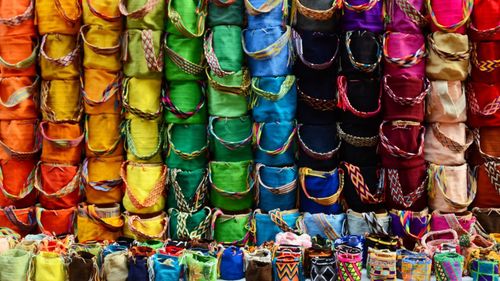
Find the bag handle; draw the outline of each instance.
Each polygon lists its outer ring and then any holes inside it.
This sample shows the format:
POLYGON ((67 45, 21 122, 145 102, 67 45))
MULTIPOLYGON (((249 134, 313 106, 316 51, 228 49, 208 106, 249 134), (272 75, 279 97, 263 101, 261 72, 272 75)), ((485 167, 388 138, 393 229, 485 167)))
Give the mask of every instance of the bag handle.
POLYGON ((253 141, 258 149, 262 151, 268 155, 274 156, 279 155, 286 153, 292 144, 294 140, 297 131, 297 127, 296 124, 293 124, 293 128, 285 142, 284 142, 282 146, 272 150, 263 148, 261 145, 261 141, 263 133, 263 130, 266 124, 267 123, 259 123, 255 122, 253 125, 253 141))
POLYGON ((85 135, 85 141, 87 149, 97 156, 103 156, 112 154, 115 151, 122 140, 122 138, 121 134, 117 134, 119 135, 109 148, 97 149, 93 147, 92 146, 90 142, 89 132, 90 132, 88 124, 88 120, 90 116, 91 115, 85 115, 84 121, 85 135))
POLYGON ((388 233, 377 217, 376 213, 374 212, 369 212, 367 213, 362 213, 363 218, 366 222, 371 233, 384 235, 388 235, 388 233))
POLYGON ((305 103, 312 108, 319 111, 334 111, 338 102, 334 99, 321 99, 309 96, 300 89, 298 83, 296 86, 299 100, 303 101, 305 103))
MULTIPOLYGON (((255 180, 257 184, 257 193, 256 198, 258 199, 259 197, 258 192, 259 194, 260 187, 264 188, 271 193, 275 195, 282 195, 287 194, 296 190, 296 183, 297 179, 296 178, 290 182, 280 186, 276 187, 271 187, 265 184, 262 179, 260 175, 260 170, 265 167, 267 166, 261 163, 256 163, 255 170, 255 180)), ((290 169, 290 167, 282 167, 284 168, 279 168, 282 169, 290 169)))
POLYGON ((122 81, 123 75, 120 71, 115 77, 107 86, 103 91, 100 98, 97 100, 90 98, 85 89, 84 77, 80 76, 81 89, 83 100, 87 105, 92 106, 97 106, 107 102, 116 94, 119 93, 122 87, 122 81))
MULTIPOLYGON (((45 45, 47 40, 47 36, 51 34, 47 34, 42 37, 42 41, 40 47, 40 54, 44 59, 53 64, 59 67, 67 67, 72 64, 79 55, 80 47, 80 41, 78 38, 76 44, 74 49, 69 51, 67 54, 61 57, 57 58, 50 57, 46 52, 45 49, 45 45)), ((60 36, 59 34, 55 34, 56 36, 60 36)))
POLYGON ((336 10, 341 8, 342 4, 342 0, 333 0, 331 5, 328 9, 322 10, 313 9, 305 6, 306 5, 302 4, 300 0, 293 0, 293 5, 296 10, 297 11, 302 15, 307 18, 318 21, 324 21, 322 22, 329 20, 333 17, 336 10))
MULTIPOLYGON (((135 142, 131 133, 131 120, 133 119, 126 119, 122 124, 122 135, 124 135, 126 141, 125 142, 125 150, 131 153, 137 158, 141 160, 148 160, 152 158, 158 154, 162 145, 161 142, 162 142, 161 137, 161 133, 158 134, 157 145, 155 149, 151 152, 147 154, 143 154, 139 155, 139 154, 136 147, 135 142)), ((159 128, 162 124, 158 124, 159 128)))
POLYGON ((285 79, 281 82, 280 88, 278 92, 267 91, 260 88, 259 87, 261 79, 260 77, 252 77, 251 84, 252 94, 255 94, 254 103, 256 103, 257 96, 262 97, 270 101, 276 102, 281 99, 287 94, 289 93, 295 84, 296 79, 294 75, 287 75, 285 79))
POLYGON ((135 221, 143 226, 145 226, 140 217, 136 215, 133 215, 128 217, 127 223, 130 230, 136 236, 146 240, 154 240, 163 239, 164 236, 167 230, 168 224, 168 219, 166 216, 163 220, 164 226, 163 228, 158 234, 154 235, 150 235, 142 232, 135 227, 134 225, 135 221))
POLYGON ((132 18, 133 19, 141 19, 143 18, 157 6, 161 1, 162 0, 145 0, 143 6, 134 11, 129 12, 126 6, 125 2, 128 1, 135 1, 133 0, 120 0, 119 7, 120 12, 123 16, 132 18))
MULTIPOLYGON (((162 50, 164 46, 160 46, 157 56, 155 50, 154 43, 153 30, 141 30, 141 37, 142 47, 144 52, 144 56, 148 69, 153 72, 162 72, 164 64, 164 54, 162 50)), ((164 40, 161 42, 165 42, 164 40)), ((128 39, 127 42, 128 45, 128 39)))
POLYGON ((353 146, 358 147, 372 147, 376 146, 379 142, 379 135, 377 135, 369 137, 365 137, 355 136, 347 133, 342 130, 341 126, 342 122, 337 122, 337 133, 342 142, 343 141, 344 141, 353 146))
MULTIPOLYGON (((336 59, 338 54, 339 50, 340 41, 338 36, 334 35, 337 40, 335 51, 331 59, 323 63, 313 63, 306 60, 304 56, 302 39, 299 33, 294 30, 292 30, 292 39, 295 49, 296 53, 303 64, 312 69, 319 70, 323 70, 327 69, 331 66, 332 66, 336 59)), ((299 3, 300 3, 300 0, 293 0, 299 3)))
MULTIPOLYGON (((180 69, 184 72, 188 74, 196 76, 201 75, 206 68, 205 59, 206 58, 202 57, 199 64, 190 61, 183 57, 168 46, 167 41, 167 35, 164 40, 164 46, 165 52, 168 58, 180 69)), ((208 61, 211 58, 206 57, 208 61)))
POLYGON ((32 230, 36 225, 36 220, 33 213, 33 209, 29 208, 28 218, 28 222, 26 223, 19 219, 15 211, 16 208, 13 206, 8 206, 4 208, 3 209, 5 214, 8 220, 17 227, 21 230, 27 232, 32 230))
POLYGON ((368 204, 379 204, 385 202, 385 185, 382 180, 379 183, 376 194, 372 194, 368 185, 364 182, 364 177, 359 167, 349 163, 345 162, 340 163, 345 166, 347 174, 349 175, 352 183, 356 192, 360 198, 361 202, 368 204))
POLYGON ((213 190, 215 191, 222 196, 225 197, 238 200, 243 198, 249 194, 251 194, 250 193, 254 187, 254 180, 253 180, 251 171, 252 167, 251 165, 248 166, 248 170, 247 181, 245 190, 240 192, 228 191, 222 189, 216 186, 212 179, 212 173, 210 165, 209 164, 208 172, 208 176, 209 182, 213 190))
POLYGON ((250 0, 244 0, 244 3, 247 11, 249 15, 253 16, 257 16, 261 14, 266 14, 270 12, 275 8, 281 3, 282 3, 282 10, 284 14, 285 18, 288 12, 288 0, 267 0, 263 2, 261 6, 257 7, 253 6, 253 5, 250 0))
POLYGON ((331 206, 337 202, 344 187, 344 180, 343 173, 344 173, 342 169, 337 169, 330 172, 326 172, 316 171, 309 168, 301 167, 303 168, 299 168, 299 182, 302 190, 307 198, 312 201, 320 205, 325 206, 331 206), (338 190, 333 194, 329 196, 321 198, 317 198, 310 195, 307 190, 305 177, 308 176, 317 177, 326 179, 329 176, 335 175, 336 170, 338 174, 339 183, 338 190))
POLYGON ((427 37, 428 42, 430 47, 441 59, 451 61, 464 61, 469 60, 471 52, 471 48, 469 48, 465 51, 451 53, 443 50, 438 47, 434 39, 434 33, 430 33, 427 37))
MULTIPOLYGON (((411 3, 407 0, 395 0, 395 2, 398 6, 401 11, 415 24, 420 27, 424 27, 427 25, 428 21, 426 17, 411 3)), ((391 10, 392 8, 392 4, 390 8, 391 10)), ((389 2, 388 4, 392 3, 393 2, 389 2)))
POLYGON ((463 145, 458 142, 445 135, 440 129, 440 124, 438 123, 433 123, 431 124, 432 132, 435 137, 443 146, 452 151, 457 153, 461 153, 465 152, 470 145, 471 145, 474 140, 473 134, 467 127, 466 130, 466 141, 463 145))
MULTIPOLYGON (((449 227, 457 232, 458 235, 471 235, 471 233, 470 233, 463 228, 458 220, 456 215, 452 213, 443 214, 439 213, 439 215, 443 216, 445 219, 449 227)), ((471 231, 474 231, 474 227, 472 224, 471 229, 471 231)), ((476 218, 471 215, 471 218, 476 218)))
MULTIPOLYGON (((290 43, 291 33, 291 27, 286 25, 286 31, 273 43, 263 49, 252 52, 249 51, 246 47, 245 39, 244 34, 247 30, 246 29, 242 31, 242 39, 241 37, 242 43, 243 51, 250 57, 256 60, 266 60, 279 54, 284 47, 290 43)), ((289 64, 290 62, 291 56, 289 56, 289 64)), ((249 0, 244 0, 247 1, 249 0)), ((280 1, 282 0, 277 0, 280 1)))
POLYGON ((340 235, 330 223, 327 218, 327 215, 323 213, 318 213, 320 214, 315 214, 311 215, 316 225, 321 227, 323 231, 324 234, 332 241, 333 241, 343 236, 341 232, 340 235))
POLYGON ((451 229, 447 229, 436 231, 430 231, 425 234, 421 239, 421 243, 422 245, 425 249, 429 249, 431 247, 427 244, 429 243, 428 239, 436 235, 451 234, 452 234, 453 238, 453 242, 458 242, 458 235, 456 231, 450 228, 451 229))
POLYGON ((26 160, 36 158, 37 154, 41 150, 42 144, 40 140, 40 136, 36 130, 38 126, 38 120, 35 120, 36 123, 34 127, 35 127, 34 138, 35 136, 35 141, 34 145, 33 150, 29 151, 18 151, 9 146, 2 140, 0 140, 0 149, 2 149, 10 158, 18 160, 26 160))
POLYGON ((500 157, 494 156, 486 153, 482 150, 481 145, 479 129, 474 129, 473 132, 474 137, 477 149, 478 149, 481 156, 485 161, 486 162, 493 162, 497 163, 500 162, 500 157))
POLYGON ((495 36, 500 30, 500 24, 495 27, 483 30, 480 30, 475 27, 472 22, 471 22, 469 26, 469 30, 471 37, 475 38, 479 41, 493 41, 495 36))
POLYGON ((467 23, 469 19, 473 9, 474 0, 463 0, 463 5, 462 3, 463 9, 463 16, 461 20, 455 23, 450 24, 448 25, 444 25, 439 23, 434 11, 432 8, 431 0, 427 0, 426 2, 428 11, 432 21, 436 27, 446 32, 452 33, 467 23))
POLYGON ((33 49, 32 53, 26 58, 25 58, 13 63, 9 62, 2 57, 0 55, 0 65, 10 69, 20 70, 22 69, 26 69, 30 67, 36 62, 37 54, 39 47, 39 43, 38 39, 35 46, 33 49))
POLYGON ((426 189, 429 177, 428 173, 423 180, 417 188, 411 192, 405 195, 403 188, 400 183, 399 172, 397 169, 383 169, 383 178, 387 173, 387 177, 389 182, 389 189, 391 193, 392 200, 400 204, 406 208, 410 208, 413 204, 425 194, 427 187, 426 189))
MULTIPOLYGON (((232 220, 236 219, 237 216, 251 216, 251 212, 250 214, 237 214, 227 215, 222 212, 222 210, 215 208, 212 216, 211 231, 211 238, 214 239, 215 235, 214 236, 216 226, 216 222, 219 217, 222 217, 225 221, 232 220)), ((250 238, 252 230, 250 230, 252 222, 252 218, 249 218, 249 225, 247 226, 247 230, 248 230, 244 237, 241 240, 228 243, 224 243, 224 244, 237 245, 246 245, 250 238)))
MULTIPOLYGON (((425 227, 423 227, 421 231, 416 235, 412 233, 411 232, 411 222, 414 216, 414 212, 405 210, 397 210, 397 216, 399 217, 401 225, 402 225, 406 235, 407 235, 418 241, 421 241, 422 237, 430 230, 430 225, 431 215, 429 214, 425 215, 425 227)), ((419 221, 422 222, 422 219, 419 218, 419 221)))
MULTIPOLYGON (((28 86, 22 87, 12 92, 11 94, 5 102, 0 96, 0 104, 1 106, 9 109, 19 105, 20 104, 29 98, 33 96, 34 93, 37 93, 37 91, 40 81, 40 77, 37 75, 34 80, 32 84, 28 86)), ((3 81, 7 79, 5 78, 0 78, 0 86, 2 82, 3 81)))
POLYGON ((471 61, 475 67, 479 69, 482 72, 492 72, 496 70, 498 68, 500 68, 500 59, 486 60, 479 60, 477 54, 477 43, 473 42, 472 44, 471 53, 471 61))
POLYGON ((127 194, 132 204, 138 209, 147 208, 151 207, 156 204, 159 199, 163 195, 166 183, 166 176, 167 170, 166 166, 161 164, 147 163, 139 163, 135 162, 125 161, 121 166, 120 174, 125 188, 126 193, 125 197, 127 194), (152 188, 149 192, 148 196, 144 200, 140 200, 136 195, 133 190, 133 188, 128 185, 127 174, 127 166, 131 164, 142 169, 149 167, 156 167, 161 166, 162 170, 160 176, 152 188))
POLYGON ((486 161, 484 164, 486 172, 491 184, 493 185, 496 191, 500 194, 500 170, 499 172, 500 163, 491 161, 486 161))
POLYGON ((130 80, 133 78, 129 77, 127 77, 123 79, 122 104, 123 106, 126 110, 126 111, 140 118, 147 120, 155 120, 161 115, 162 111, 162 107, 160 106, 158 110, 155 112, 150 112, 144 111, 140 109, 130 105, 129 100, 129 86, 130 80))
POLYGON ((205 68, 206 75, 208 79, 208 85, 212 88, 218 91, 220 91, 226 94, 237 95, 247 96, 249 93, 250 86, 251 82, 250 74, 247 68, 243 68, 242 71, 243 71, 242 76, 243 74, 242 84, 238 86, 226 85, 218 82, 213 79, 209 71, 208 67, 205 68))
MULTIPOLYGON (((112 190, 116 187, 120 187, 122 184, 122 178, 120 177, 116 179, 100 181, 96 182, 90 181, 88 163, 89 161, 87 157, 83 162, 81 170, 81 182, 83 186, 88 186, 96 190, 103 192, 109 192, 112 190)), ((98 161, 101 159, 98 157, 93 159, 98 161)))
POLYGON ((9 18, 0 18, 0 25, 5 25, 9 27, 14 27, 20 25, 24 22, 33 18, 34 17, 35 5, 34 0, 30 0, 30 2, 28 6, 25 11, 18 15, 13 16, 9 18))
POLYGON ((205 103, 205 91, 204 87, 203 87, 200 82, 200 88, 202 89, 202 93, 200 97, 200 99, 198 103, 193 110, 188 111, 184 111, 175 105, 170 96, 170 90, 171 89, 167 88, 166 93, 162 98, 162 101, 166 109, 173 114, 178 118, 187 120, 195 115, 204 107, 205 103))
POLYGON ((121 13, 118 13, 118 15, 107 15, 104 13, 97 10, 92 4, 91 0, 86 0, 86 2, 90 12, 95 16, 103 20, 110 22, 116 22, 121 20, 121 13))
MULTIPOLYGON (((218 136, 216 132, 215 133, 214 122, 215 122, 222 119, 227 122, 229 119, 228 117, 223 117, 211 116, 209 117, 208 130, 209 134, 222 144, 225 147, 230 150, 234 150, 239 149, 245 146, 251 142, 253 136, 252 131, 250 131, 248 136, 243 139, 235 141, 231 141, 225 140, 218 136)), ((247 116, 243 116, 241 117, 236 117, 243 121, 249 117, 247 116)))
POLYGON ((78 105, 78 109, 74 112, 73 118, 67 119, 59 119, 56 113, 50 106, 48 102, 49 98, 50 89, 51 81, 47 80, 41 81, 40 104, 40 109, 46 116, 44 119, 54 123, 67 122, 79 122, 83 114, 83 108, 81 105, 81 100, 79 99, 78 105))
POLYGON ((206 195, 208 188, 208 170, 205 170, 203 177, 197 187, 193 198, 188 201, 182 192, 182 188, 179 184, 177 180, 178 173, 183 171, 180 169, 175 168, 168 170, 168 182, 173 190, 178 209, 183 212, 194 212, 201 208, 204 204, 208 198, 206 195))
POLYGON ((204 37, 204 43, 203 45, 205 57, 211 70, 219 77, 222 77, 236 73, 233 71, 224 71, 220 65, 218 58, 213 47, 213 32, 211 29, 207 29, 207 30, 204 37))
POLYGON ((394 157, 406 159, 411 159, 418 156, 422 155, 424 146, 425 127, 421 125, 417 122, 408 121, 404 121, 400 120, 401 121, 383 121, 380 126, 379 136, 381 143, 386 150, 394 157), (417 151, 406 151, 397 146, 392 144, 383 131, 383 127, 390 122, 394 126, 400 128, 406 129, 410 126, 419 126, 420 130, 419 143, 417 151))
POLYGON ((54 4, 58 13, 70 26, 74 26, 80 22, 82 14, 82 9, 80 0, 76 0, 74 1, 76 5, 77 13, 76 17, 73 18, 68 15, 67 11, 65 11, 63 6, 61 2, 61 0, 54 0, 54 4))
MULTIPOLYGON (((84 44, 93 52, 100 55, 106 56, 110 56, 115 54, 119 52, 121 49, 122 44, 119 42, 115 45, 108 47, 104 47, 98 46, 89 42, 86 38, 86 34, 89 30, 91 26, 92 25, 82 25, 80 29, 80 36, 84 44)), ((105 29, 100 26, 97 27, 103 30, 105 29)), ((86 0, 89 1, 91 0, 86 0)))
POLYGON ((35 210, 36 214, 36 222, 41 233, 46 235, 55 236, 56 236, 55 233, 51 233, 45 229, 45 228, 42 223, 42 213, 46 211, 56 213, 54 212, 61 211, 66 211, 68 210, 73 212, 72 217, 69 221, 66 231, 67 233, 71 233, 73 228, 75 225, 74 221, 76 217, 75 207, 72 207, 68 209, 56 210, 48 210, 44 208, 37 205, 35 210))
POLYGON ((167 157, 169 156, 171 151, 172 151, 177 155, 183 159, 186 160, 193 160, 203 155, 208 149, 208 142, 206 145, 199 149, 191 152, 184 152, 176 148, 175 144, 172 142, 172 138, 171 131, 175 124, 171 123, 167 125, 166 132, 166 138, 168 145, 167 157))
POLYGON ((299 229, 294 229, 288 225, 288 224, 283 217, 284 213, 278 209, 274 209, 274 210, 269 211, 269 216, 272 222, 281 229, 281 231, 285 232, 300 233, 299 229))
POLYGON ((78 147, 82 141, 84 137, 84 136, 83 132, 80 136, 73 139, 58 139, 52 138, 46 135, 45 130, 45 126, 50 122, 46 121, 42 121, 39 126, 40 128, 40 132, 44 140, 48 141, 49 142, 53 145, 61 149, 71 148, 78 147))
POLYGON ((429 194, 431 197, 435 196, 436 191, 431 188, 434 186, 439 190, 440 190, 443 196, 444 200, 455 208, 467 208, 471 204, 475 197, 477 188, 477 185, 469 170, 468 173, 468 185, 467 183, 468 198, 466 202, 459 202, 455 201, 448 196, 444 191, 448 189, 446 183, 446 175, 445 166, 441 165, 436 165, 431 163, 428 170, 429 176, 429 184, 428 186, 429 190, 429 194))
POLYGON ((18 201, 25 198, 33 191, 35 178, 35 168, 33 168, 26 178, 23 184, 23 186, 17 195, 12 194, 8 192, 5 185, 4 184, 4 176, 2 166, 0 162, 0 190, 5 197, 10 200, 14 201, 18 201))
POLYGON ((373 8, 380 0, 370 0, 366 3, 358 5, 353 5, 348 2, 348 0, 342 0, 343 6, 344 7, 349 10, 359 13, 367 11, 373 8))
MULTIPOLYGON (((207 232, 209 231, 211 223, 211 218, 212 212, 209 207, 205 207, 201 210, 205 210, 207 212, 207 216, 191 231, 188 230, 187 225, 187 219, 193 216, 193 213, 189 212, 185 212, 177 211, 177 228, 176 232, 179 239, 185 239, 189 240, 198 239, 203 239, 207 232)), ((172 218, 174 209, 172 208, 168 210, 170 218, 172 218)))
POLYGON ((191 31, 186 27, 182 18, 181 14, 176 11, 172 6, 172 2, 175 0, 169 0, 167 7, 167 15, 169 19, 175 27, 184 37, 191 38, 195 38, 203 36, 205 29, 205 22, 207 14, 207 10, 208 0, 198 0, 198 4, 196 10, 194 11, 197 18, 197 22, 196 31, 191 31))
MULTIPOLYGON (((44 189, 43 177, 41 173, 41 168, 42 162, 39 162, 35 169, 35 175, 34 186, 40 193, 42 195, 47 198, 54 199, 59 199, 65 196, 69 195, 78 189, 79 189, 81 181, 80 179, 81 171, 81 166, 79 166, 74 176, 67 183, 62 186, 58 190, 53 193, 49 193, 46 191, 44 189)), ((50 170, 57 169, 61 170, 65 167, 75 167, 71 165, 58 164, 52 163, 43 163, 43 165, 50 167, 50 170)))
POLYGON ((84 213, 89 219, 103 227, 107 229, 108 231, 115 232, 121 231, 124 225, 124 221, 122 219, 118 224, 114 224, 106 222, 103 218, 98 215, 96 205, 84 205, 80 204, 79 208, 78 208, 80 212, 84 213))
MULTIPOLYGON (((387 79, 393 77, 390 75, 384 75, 382 80, 384 91, 385 89, 385 94, 389 97, 395 102, 402 106, 408 106, 412 107, 422 103, 426 97, 426 96, 430 94, 431 90, 431 86, 430 82, 428 78, 423 78, 423 82, 424 88, 418 96, 412 97, 403 97, 396 95, 390 86, 387 79)), ((404 80, 407 77, 403 77, 404 80)))
POLYGON ((379 91, 378 106, 374 111, 368 112, 360 111, 353 107, 349 99, 347 86, 348 82, 346 77, 341 75, 337 78, 338 94, 338 100, 337 107, 344 111, 349 110, 353 114, 359 117, 364 118, 368 118, 373 117, 380 113, 382 105, 381 100, 382 94, 382 90, 379 91))
MULTIPOLYGON (((345 45, 348 57, 351 64, 354 68, 360 71, 369 73, 374 71, 377 68, 381 61, 382 55, 382 48, 379 43, 378 36, 370 32, 366 32, 375 42, 377 46, 377 55, 376 53, 377 59, 372 63, 362 63, 357 61, 353 54, 350 46, 351 44, 351 38, 353 31, 346 32, 345 45)), ((376 0, 374 1, 380 1, 376 0)), ((369 0, 372 1, 374 0, 369 0)))
MULTIPOLYGON (((399 67, 404 68, 408 68, 413 66, 421 62, 427 55, 425 42, 423 42, 421 46, 414 52, 402 57, 392 57, 389 51, 389 46, 391 41, 390 39, 393 32, 389 31, 383 34, 383 51, 384 57, 386 62, 390 63, 395 64, 399 67)), ((410 34, 406 35, 407 36, 410 34)))
POLYGON ((317 152, 312 149, 305 143, 301 137, 300 132, 301 127, 302 128, 303 124, 298 124, 297 127, 297 137, 300 148, 309 156, 315 159, 320 160, 328 160, 334 157, 338 152, 342 143, 341 139, 338 143, 338 145, 331 150, 326 152, 317 152))

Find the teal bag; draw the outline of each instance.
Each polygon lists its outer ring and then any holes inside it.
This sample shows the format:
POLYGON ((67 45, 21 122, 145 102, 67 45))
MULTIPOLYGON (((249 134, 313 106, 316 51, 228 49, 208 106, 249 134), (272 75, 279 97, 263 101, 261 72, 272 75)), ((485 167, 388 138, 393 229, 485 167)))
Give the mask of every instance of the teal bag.
POLYGON ((167 207, 177 209, 184 212, 195 212, 202 208, 208 202, 208 172, 206 168, 197 169, 192 171, 177 169, 173 169, 169 168, 168 173, 168 186, 167 207))
POLYGON ((169 237, 174 240, 182 240, 205 239, 207 238, 207 234, 209 234, 211 218, 211 209, 208 207, 206 207, 195 213, 182 212, 176 209, 168 209, 169 219, 169 237))
POLYGON ((252 121, 249 116, 245 116, 232 118, 211 116, 209 119, 208 130, 210 137, 210 147, 212 154, 212 159, 215 161, 227 161, 234 162, 248 160, 252 160, 253 156, 251 144, 252 138, 252 121))
POLYGON ((257 200, 258 200, 257 207, 264 212, 268 212, 275 209, 288 210, 296 208, 297 198, 297 181, 298 171, 296 166, 284 167, 276 167, 266 166, 260 163, 257 163, 255 169, 255 180, 257 195, 258 193, 257 200))
POLYGON ((291 121, 295 119, 297 104, 297 93, 295 76, 289 75, 290 76, 252 78, 252 114, 255 122, 270 122, 291 121))
POLYGON ((244 0, 210 0, 208 6, 208 11, 207 26, 212 27, 222 25, 231 25, 244 26, 244 15, 245 9, 244 4, 244 0))
POLYGON ((165 130, 166 138, 165 136, 167 147, 167 155, 165 161, 168 167, 186 170, 195 170, 205 168, 208 161, 208 143, 206 130, 206 126, 203 124, 177 125, 173 124, 169 124, 165 130))
POLYGON ((266 214, 261 213, 260 208, 254 211, 254 220, 253 224, 255 225, 255 241, 257 245, 261 245, 267 241, 275 241, 276 234, 283 232, 291 232, 298 233, 298 226, 297 222, 300 216, 300 214, 297 209, 285 211, 273 210, 266 214))
POLYGON ((180 280, 182 273, 183 268, 179 261, 179 257, 157 253, 148 259, 148 267, 150 270, 150 281, 165 281, 180 280))
POLYGON ((171 82, 167 91, 163 98, 163 102, 166 109, 165 114, 165 121, 168 123, 183 124, 207 124, 207 112, 205 92, 202 84, 197 81, 183 81, 179 82, 171 82))
POLYGON ((295 161, 295 137, 297 130, 295 121, 279 121, 281 122, 263 123, 254 123, 254 142, 256 147, 255 152, 255 162, 271 166, 278 166, 293 165, 295 161))
POLYGON ((210 68, 220 77, 234 73, 242 69, 244 60, 244 57, 241 40, 241 28, 238 26, 225 25, 221 26, 216 26, 206 32, 205 38, 204 49, 210 68))
POLYGON ((248 97, 250 85, 250 75, 248 69, 243 69, 233 74, 226 75, 222 77, 217 76, 213 71, 208 72, 208 68, 207 67, 208 89, 208 111, 210 115, 224 117, 238 117, 247 115, 248 109, 248 97))

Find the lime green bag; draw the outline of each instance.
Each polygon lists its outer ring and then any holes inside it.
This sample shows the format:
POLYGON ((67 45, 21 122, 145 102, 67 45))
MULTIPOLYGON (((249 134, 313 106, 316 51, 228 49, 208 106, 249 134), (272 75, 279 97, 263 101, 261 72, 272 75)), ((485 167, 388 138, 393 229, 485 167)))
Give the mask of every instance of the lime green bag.
POLYGON ((203 80, 205 65, 205 59, 203 49, 203 38, 186 38, 178 35, 168 34, 165 39, 165 70, 166 80, 171 81, 203 80))
POLYGON ((138 29, 143 30, 147 29, 154 30, 163 30, 165 22, 165 1, 153 0, 130 0, 124 1, 122 0, 119 7, 122 15, 126 16, 126 23, 128 29, 138 29), (126 4, 122 3, 126 1, 126 4))
POLYGON ((162 143, 161 124, 154 120, 146 120, 138 118, 124 120, 122 124, 122 134, 125 140, 125 148, 127 152, 127 159, 130 161, 138 162, 161 163, 161 158, 160 150, 162 143))
POLYGON ((216 209, 212 217, 212 238, 218 243, 231 244, 241 246, 246 245, 250 238, 250 224, 252 212, 241 214, 234 215, 230 215, 224 214, 220 209, 216 209))
POLYGON ((237 117, 233 118, 212 116, 209 119, 208 130, 210 137, 209 141, 213 160, 218 161, 228 161, 233 162, 253 159, 252 146, 251 147, 252 137, 252 119, 248 116, 237 117))
POLYGON ((216 26, 206 32, 205 38, 204 51, 211 69, 213 71, 220 77, 234 73, 242 69, 244 57, 241 36, 241 27, 233 25, 232 26, 226 25, 221 26, 216 26))
POLYGON ((222 25, 232 25, 243 26, 244 22, 244 13, 245 9, 244 4, 244 0, 210 0, 208 7, 208 13, 207 26, 212 27, 222 25))
POLYGON ((122 104, 126 112, 126 118, 129 119, 136 117, 149 120, 156 120, 162 114, 162 107, 160 103, 160 99, 162 91, 162 83, 161 79, 139 79, 132 77, 127 77, 122 80, 123 85, 122 90, 122 104))
POLYGON ((167 11, 168 20, 166 26, 167 33, 190 38, 201 37, 205 31, 205 21, 207 14, 207 6, 208 0, 168 0, 167 11))
POLYGON ((153 78, 160 79, 162 76, 164 61, 163 48, 162 31, 128 29, 124 35, 124 43, 123 58, 124 62, 123 71, 126 76, 138 78, 153 78))
POLYGON ((218 261, 217 257, 211 255, 196 251, 186 250, 183 255, 183 259, 181 259, 181 263, 183 264, 186 269, 185 276, 185 281, 217 281, 218 275, 218 261))
POLYGON ((167 110, 165 112, 165 120, 167 123, 182 124, 207 124, 207 110, 205 104, 206 99, 203 87, 199 81, 183 81, 181 82, 171 82, 165 96, 163 98, 163 102, 167 110))
POLYGON ((213 161, 209 163, 209 181, 211 185, 210 199, 212 206, 219 208, 225 211, 240 211, 252 208, 253 204, 254 194, 253 189, 254 185, 253 178, 253 161, 227 162, 219 162, 213 161))
POLYGON ((219 77, 212 71, 209 72, 207 67, 208 89, 208 111, 209 115, 225 117, 239 117, 247 114, 248 110, 248 98, 251 80, 249 72, 247 69, 243 69, 233 74, 227 75, 223 77, 219 77))
POLYGON ((212 213, 210 207, 206 207, 194 213, 182 212, 176 209, 171 208, 168 212, 169 214, 169 237, 174 240, 183 240, 204 239, 208 238, 210 228, 211 218, 212 213))
POLYGON ((24 281, 29 280, 28 277, 31 267, 32 253, 22 249, 9 249, 5 251, 0 253, 0 266, 1 270, 0 277, 0 281, 24 281))
POLYGON ((208 143, 206 130, 206 126, 203 124, 179 125, 169 123, 165 131, 166 135, 167 153, 166 160, 167 167, 193 171, 194 170, 205 168, 208 161, 208 143))
POLYGON ((168 176, 169 177, 168 185, 167 208, 174 208, 184 212, 195 212, 202 208, 207 203, 208 197, 208 172, 206 168, 203 168, 190 171, 178 169, 169 169, 168 176))

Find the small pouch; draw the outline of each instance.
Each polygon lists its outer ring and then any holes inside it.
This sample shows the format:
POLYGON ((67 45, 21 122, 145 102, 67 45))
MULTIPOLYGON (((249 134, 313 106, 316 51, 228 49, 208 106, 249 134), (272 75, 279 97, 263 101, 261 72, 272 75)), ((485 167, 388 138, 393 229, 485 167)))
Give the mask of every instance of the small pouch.
POLYGON ((369 255, 369 259, 367 263, 367 272, 371 280, 396 280, 396 252, 389 252, 391 251, 372 249, 368 249, 369 255))
POLYGON ((68 273, 66 268, 63 254, 54 252, 50 252, 40 251, 34 258, 34 281, 50 280, 57 281, 63 281, 68 280, 68 273))
POLYGON ((183 268, 181 264, 180 265, 181 259, 178 257, 173 255, 158 253, 150 257, 148 261, 148 267, 154 270, 150 270, 151 274, 150 278, 155 281, 161 281, 176 280, 180 279, 183 272, 182 270, 183 268))
POLYGON ((0 264, 2 267, 2 274, 8 277, 8 280, 14 281, 18 281, 29 280, 30 269, 32 265, 33 253, 22 249, 8 249, 0 253, 0 264))
POLYGON ((458 235, 456 231, 452 229, 444 229, 446 230, 434 231, 430 231, 424 235, 421 239, 421 244, 415 250, 422 253, 426 254, 429 258, 433 259, 435 254, 444 250, 450 251, 454 251, 456 249, 449 249, 449 247, 453 247, 458 248, 458 235), (437 238, 439 237, 443 237, 443 235, 450 237, 451 234, 451 238, 437 238))

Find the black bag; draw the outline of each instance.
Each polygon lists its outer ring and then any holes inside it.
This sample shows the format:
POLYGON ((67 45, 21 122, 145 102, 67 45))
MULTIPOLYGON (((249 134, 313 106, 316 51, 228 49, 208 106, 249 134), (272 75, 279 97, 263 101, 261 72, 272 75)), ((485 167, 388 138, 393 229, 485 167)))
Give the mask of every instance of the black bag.
POLYGON ((349 163, 342 162, 340 167, 344 172, 344 186, 343 195, 348 207, 356 212, 370 212, 378 210, 384 207, 384 198, 385 200, 384 186, 380 184, 380 169, 376 166, 359 167, 349 163), (363 181, 360 180, 357 174, 361 174, 363 181), (352 182, 354 178, 356 182, 352 182))
POLYGON ((321 125, 299 124, 297 131, 299 151, 299 158, 298 163, 299 167, 308 167, 314 170, 327 171, 333 170, 338 167, 339 162, 338 157, 339 145, 340 143, 336 133, 336 125, 321 125))
POLYGON ((341 62, 340 62, 342 74, 350 78, 372 77, 376 78, 381 76, 381 63, 383 47, 380 36, 370 31, 358 30, 344 33, 341 38, 340 49, 341 62))
POLYGON ((342 111, 341 120, 346 123, 360 123, 364 122, 363 119, 381 119, 381 102, 380 81, 377 79, 349 79, 344 76, 339 76, 337 84, 338 90, 338 106, 342 111))
POLYGON ((359 123, 353 124, 344 122, 340 123, 337 123, 337 130, 338 136, 341 141, 340 156, 340 160, 359 166, 376 166, 379 162, 379 157, 377 153, 377 146, 379 142, 378 133, 379 124, 380 124, 379 120, 373 119, 366 119, 359 123))

